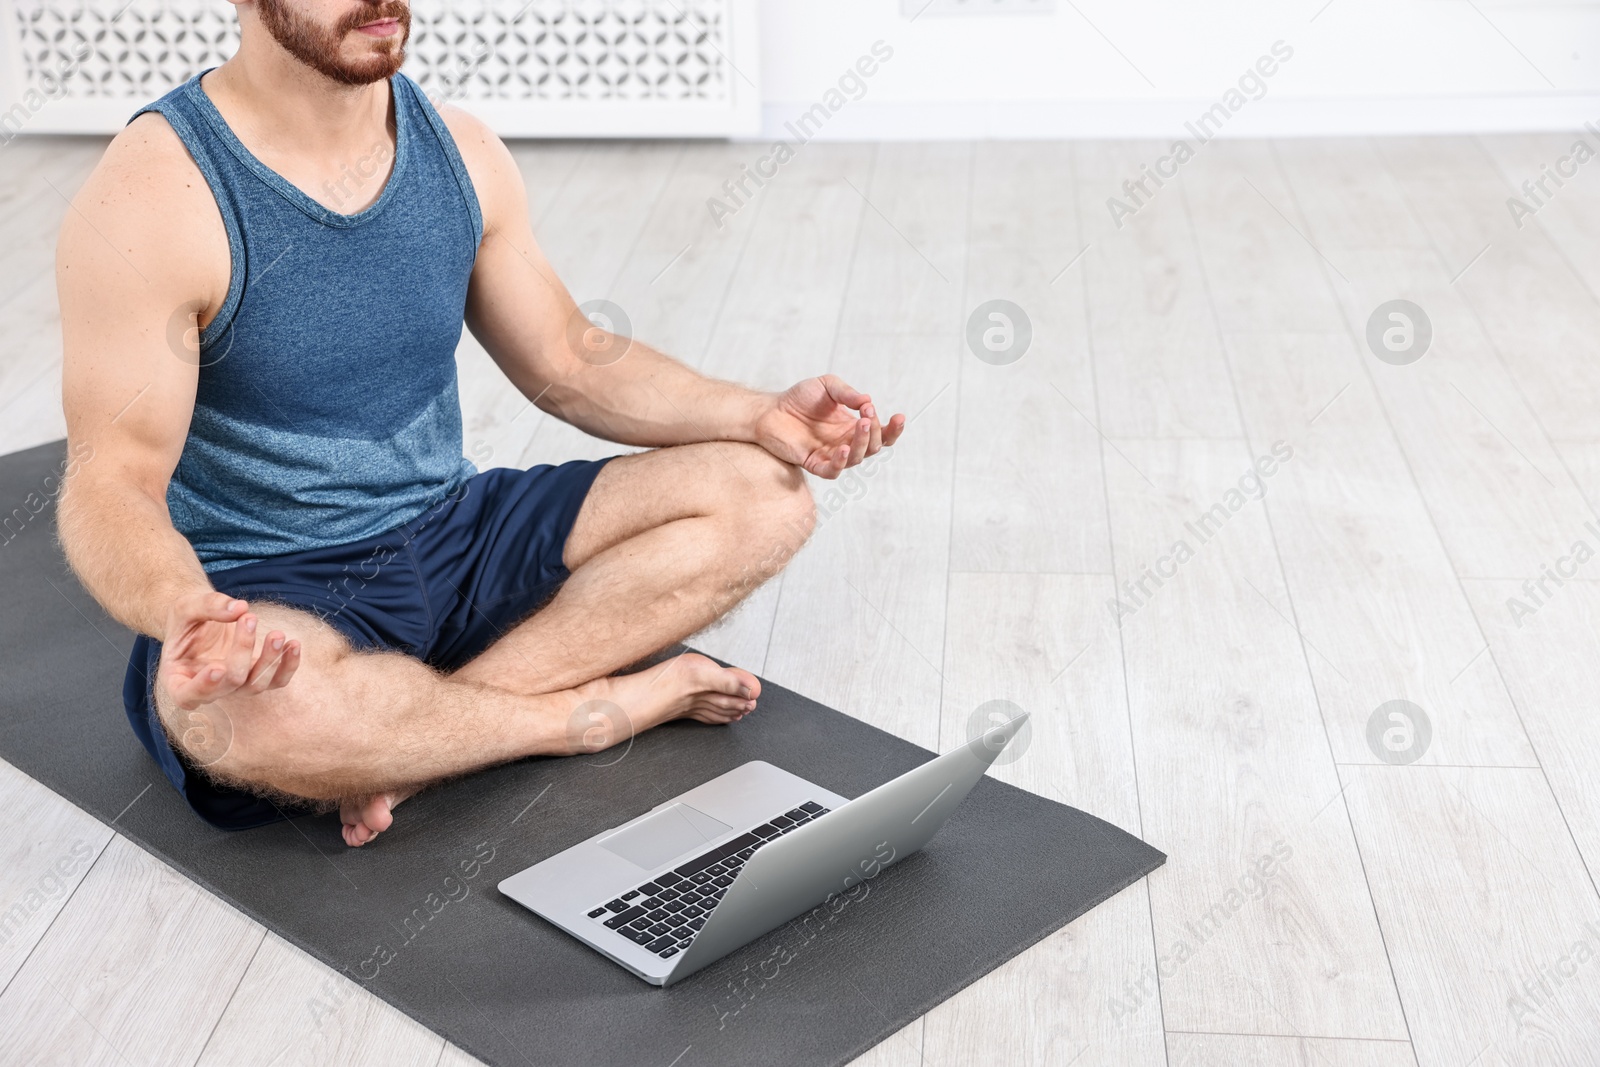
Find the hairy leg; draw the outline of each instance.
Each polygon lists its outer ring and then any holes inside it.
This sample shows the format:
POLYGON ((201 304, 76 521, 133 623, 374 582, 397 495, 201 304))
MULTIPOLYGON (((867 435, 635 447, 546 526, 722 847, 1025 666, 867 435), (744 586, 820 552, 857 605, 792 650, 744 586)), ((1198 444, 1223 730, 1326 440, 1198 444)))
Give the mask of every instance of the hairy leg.
MULTIPOLYGON (((407 796, 427 784, 529 755, 597 751, 673 718, 692 717, 710 723, 727 723, 746 712, 759 687, 754 676, 696 655, 681 656, 636 674, 593 679, 577 686, 542 694, 523 694, 441 673, 402 653, 353 651, 337 631, 310 614, 262 602, 252 606, 260 621, 258 642, 276 628, 302 640, 302 666, 290 686, 264 692, 239 691, 193 711, 183 711, 158 686, 157 709, 170 739, 211 776, 237 788, 331 803, 387 795, 407 796)), ((378 826, 346 824, 346 841, 360 845, 388 826, 384 810, 378 826)))
POLYGON ((713 442, 652 450, 610 461, 595 480, 569 536, 564 559, 572 574, 551 602, 507 633, 453 676, 524 693, 556 692, 623 668, 704 628, 777 573, 811 534, 815 511, 801 471, 753 445, 713 442))

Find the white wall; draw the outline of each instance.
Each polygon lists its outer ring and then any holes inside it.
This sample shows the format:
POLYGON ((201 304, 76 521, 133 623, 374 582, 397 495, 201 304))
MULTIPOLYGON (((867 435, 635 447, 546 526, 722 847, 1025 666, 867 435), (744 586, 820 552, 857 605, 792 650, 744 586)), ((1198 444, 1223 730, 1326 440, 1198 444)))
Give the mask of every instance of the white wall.
POLYGON ((761 0, 762 80, 767 136, 779 135, 784 120, 811 106, 878 39, 895 52, 866 83, 865 93, 830 117, 818 136, 831 139, 1106 136, 1167 137, 1214 103, 1277 40, 1294 53, 1266 83, 1266 92, 1234 113, 1222 132, 1231 136, 1571 129, 1600 118, 1600 3, 1499 0, 1233 0, 1059 0, 1050 14, 940 17, 926 12, 914 21, 901 14, 900 0, 761 0))

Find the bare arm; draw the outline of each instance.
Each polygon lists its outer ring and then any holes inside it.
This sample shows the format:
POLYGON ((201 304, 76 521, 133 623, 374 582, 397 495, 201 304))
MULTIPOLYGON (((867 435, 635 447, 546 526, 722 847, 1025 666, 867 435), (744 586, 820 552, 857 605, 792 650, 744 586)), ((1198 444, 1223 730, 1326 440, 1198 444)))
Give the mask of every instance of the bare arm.
POLYGON ((70 448, 89 459, 77 464, 66 482, 59 515, 60 536, 68 559, 87 589, 120 622, 144 633, 161 636, 168 604, 180 595, 212 589, 190 545, 171 525, 165 502, 166 486, 184 444, 196 390, 198 362, 184 345, 175 352, 167 337, 169 320, 206 303, 206 287, 194 259, 180 247, 191 227, 171 225, 180 196, 159 189, 152 171, 162 160, 156 133, 143 119, 114 143, 67 211, 57 244, 57 277, 64 345, 63 396, 70 448))
MULTIPOLYGON (((165 492, 185 442, 199 378, 195 314, 208 315, 226 293, 228 250, 220 218, 198 169, 185 175, 181 145, 160 117, 147 114, 128 127, 113 143, 68 210, 57 243, 57 277, 64 345, 63 400, 72 464, 60 500, 57 529, 69 563, 85 587, 110 614, 132 629, 187 648, 193 661, 172 689, 212 700, 208 686, 223 687, 239 673, 249 681, 257 665, 253 617, 244 604, 215 592, 191 546, 171 524, 165 492), (221 235, 221 287, 216 286, 217 235, 221 235)), ((282 647, 273 651, 267 684, 277 672, 282 647)), ((175 666, 164 654, 163 671, 175 666)))
POLYGON ((479 121, 454 107, 442 110, 468 166, 484 217, 484 236, 468 293, 466 324, 515 386, 541 409, 596 436, 630 445, 657 446, 709 440, 751 441, 819 475, 830 478, 897 439, 906 419, 900 414, 882 424, 870 398, 830 375, 810 379, 780 394, 762 392, 704 376, 640 342, 600 329, 585 319, 533 239, 520 170, 502 142, 479 121))

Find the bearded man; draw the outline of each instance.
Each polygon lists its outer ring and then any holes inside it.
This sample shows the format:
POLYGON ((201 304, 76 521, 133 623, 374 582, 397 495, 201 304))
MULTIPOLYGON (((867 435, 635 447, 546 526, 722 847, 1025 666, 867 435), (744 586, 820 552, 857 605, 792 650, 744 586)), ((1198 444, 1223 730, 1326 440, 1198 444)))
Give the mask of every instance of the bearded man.
POLYGON ((828 374, 771 394, 704 377, 657 352, 585 322, 532 237, 521 175, 502 141, 465 110, 433 105, 401 69, 411 16, 402 0, 233 0, 241 23, 239 52, 135 113, 74 200, 59 237, 57 270, 65 350, 63 389, 70 446, 94 457, 74 468, 60 502, 59 533, 71 567, 109 613, 137 632, 123 695, 134 732, 198 815, 221 828, 247 828, 307 810, 340 810, 346 842, 362 846, 392 825, 394 805, 428 784, 529 755, 592 751, 677 717, 729 724, 756 708, 760 686, 753 674, 686 653, 634 673, 618 673, 704 627, 788 562, 815 522, 803 470, 830 479, 898 439, 906 417, 881 420, 870 398, 828 374), (600 438, 646 450, 600 460, 480 471, 464 459, 454 353, 464 324, 531 404, 600 438))

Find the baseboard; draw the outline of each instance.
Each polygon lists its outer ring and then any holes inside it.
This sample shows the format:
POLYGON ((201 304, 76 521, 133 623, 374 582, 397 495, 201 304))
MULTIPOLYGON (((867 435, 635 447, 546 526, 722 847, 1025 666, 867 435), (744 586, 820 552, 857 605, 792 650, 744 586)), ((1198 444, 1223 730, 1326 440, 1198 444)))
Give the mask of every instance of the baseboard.
MULTIPOLYGON (((1184 128, 1217 103, 1216 99, 1142 101, 1036 101, 917 103, 850 101, 824 121, 807 126, 808 140, 865 141, 921 140, 1140 139, 1196 138, 1184 128)), ((1472 97, 1388 97, 1325 99, 1264 98, 1247 102, 1215 131, 1220 137, 1262 137, 1462 134, 1570 131, 1600 119, 1600 93, 1553 93, 1472 97)), ((810 102, 764 104, 761 140, 798 140, 786 126, 814 105, 810 102)))

